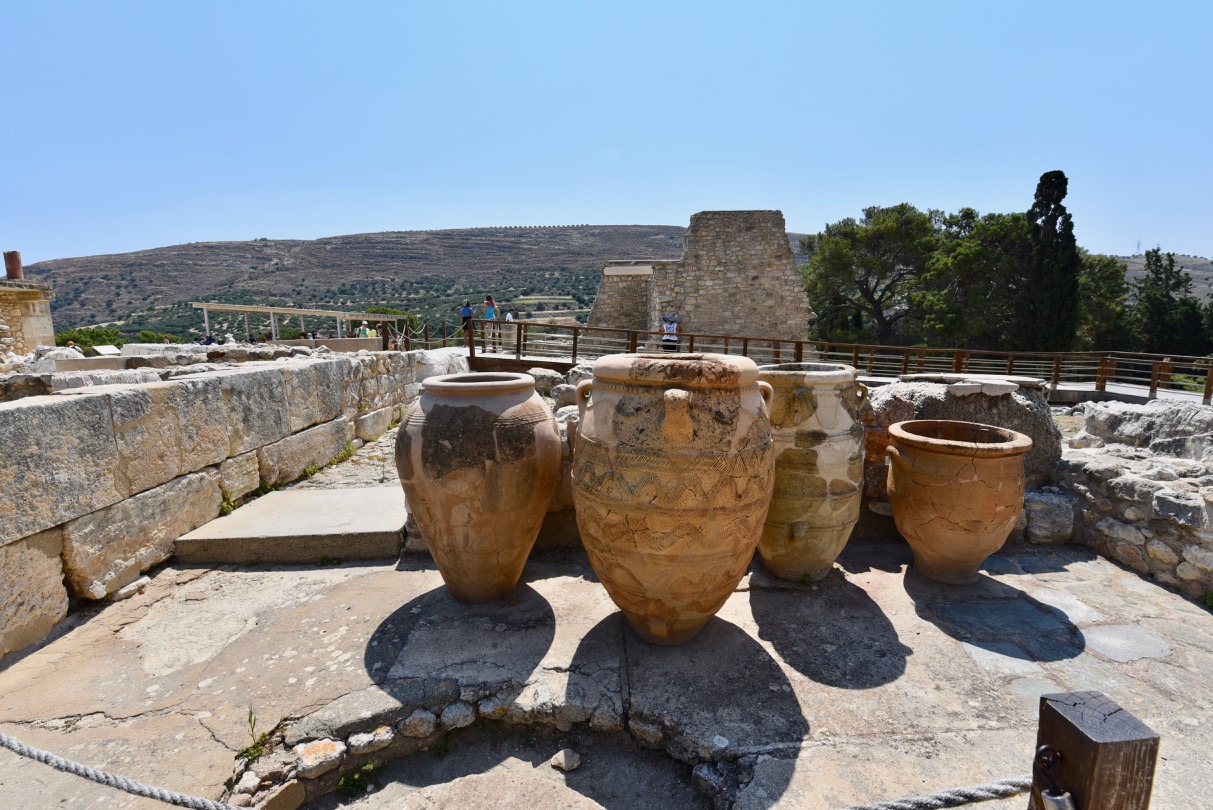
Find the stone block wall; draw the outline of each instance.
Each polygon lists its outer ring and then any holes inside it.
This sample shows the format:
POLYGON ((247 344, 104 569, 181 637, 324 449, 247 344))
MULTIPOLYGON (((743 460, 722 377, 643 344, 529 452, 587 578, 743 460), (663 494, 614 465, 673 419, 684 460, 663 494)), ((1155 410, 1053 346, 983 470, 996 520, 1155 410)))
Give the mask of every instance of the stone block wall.
POLYGON ((33 282, 0 279, 0 351, 8 351, 18 354, 27 354, 39 346, 53 346, 55 342, 50 307, 52 296, 50 285, 33 282))
POLYGON ((217 516, 224 498, 238 498, 264 484, 292 481, 309 466, 322 465, 340 453, 356 434, 365 440, 379 435, 419 392, 421 379, 437 374, 467 371, 466 359, 458 348, 431 352, 377 352, 245 365, 140 385, 103 385, 0 403, 0 445, 7 453, 0 471, 0 656, 38 640, 66 615, 70 599, 102 599, 134 580, 143 571, 171 557, 175 539, 217 516))
POLYGON ((781 211, 710 211, 693 214, 685 239, 684 257, 678 262, 612 262, 606 266, 589 322, 596 326, 659 330, 663 314, 676 313, 684 332, 735 336, 770 337, 788 340, 806 339, 813 313, 787 237, 781 211), (636 269, 651 267, 647 277, 637 272, 634 279, 625 276, 629 265, 636 269), (641 280, 646 278, 643 303, 637 302, 641 280), (644 326, 635 326, 643 313, 644 326))
POLYGON ((1112 402, 1084 404, 1085 430, 1070 440, 1058 468, 1060 487, 1075 496, 1075 539, 1137 571, 1199 599, 1213 591, 1213 407, 1157 401, 1143 406, 1112 402))

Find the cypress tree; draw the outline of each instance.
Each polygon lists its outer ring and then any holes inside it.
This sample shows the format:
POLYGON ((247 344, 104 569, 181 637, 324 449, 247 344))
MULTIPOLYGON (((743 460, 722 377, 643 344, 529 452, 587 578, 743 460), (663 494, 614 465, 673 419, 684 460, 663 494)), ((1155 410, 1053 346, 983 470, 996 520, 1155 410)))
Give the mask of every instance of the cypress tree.
POLYGON ((1021 293, 1018 317, 1019 348, 1031 351, 1067 351, 1073 346, 1079 322, 1079 283, 1081 259, 1073 231, 1072 218, 1062 203, 1067 193, 1068 181, 1063 171, 1055 170, 1042 175, 1037 186, 1034 203, 1028 213, 1030 223, 1031 259, 1021 293))

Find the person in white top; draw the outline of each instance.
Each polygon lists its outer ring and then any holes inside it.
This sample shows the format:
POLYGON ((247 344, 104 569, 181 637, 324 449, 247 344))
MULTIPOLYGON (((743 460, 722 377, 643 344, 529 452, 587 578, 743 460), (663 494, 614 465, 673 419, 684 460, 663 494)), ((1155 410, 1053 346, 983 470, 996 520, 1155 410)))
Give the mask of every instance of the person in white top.
POLYGON ((661 341, 662 351, 667 352, 678 352, 679 348, 680 334, 681 328, 674 313, 668 313, 663 317, 661 341))

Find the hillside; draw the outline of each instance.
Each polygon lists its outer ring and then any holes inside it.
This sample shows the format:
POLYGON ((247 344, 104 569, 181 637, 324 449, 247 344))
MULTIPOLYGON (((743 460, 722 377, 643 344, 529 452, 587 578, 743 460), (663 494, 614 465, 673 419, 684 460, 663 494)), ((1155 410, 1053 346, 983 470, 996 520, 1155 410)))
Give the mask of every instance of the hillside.
POLYGON ((682 254, 684 228, 664 226, 570 226, 566 227, 488 228, 347 235, 311 240, 269 240, 193 243, 129 253, 45 261, 26 267, 29 279, 53 283, 56 294, 53 311, 57 329, 120 320, 145 328, 162 328, 200 317, 183 304, 191 300, 355 310, 376 305, 392 306, 438 319, 455 317, 454 310, 467 297, 479 302, 488 292, 505 301, 528 294, 571 297, 587 305, 594 297, 602 264, 610 258, 677 258, 682 254))
MULTIPOLYGON (((1186 269, 1192 279, 1193 294, 1200 300, 1205 301, 1213 298, 1213 259, 1175 254, 1176 265, 1186 269)), ((1130 282, 1135 281, 1144 275, 1144 255, 1114 257, 1126 265, 1127 270, 1126 275, 1130 282)))

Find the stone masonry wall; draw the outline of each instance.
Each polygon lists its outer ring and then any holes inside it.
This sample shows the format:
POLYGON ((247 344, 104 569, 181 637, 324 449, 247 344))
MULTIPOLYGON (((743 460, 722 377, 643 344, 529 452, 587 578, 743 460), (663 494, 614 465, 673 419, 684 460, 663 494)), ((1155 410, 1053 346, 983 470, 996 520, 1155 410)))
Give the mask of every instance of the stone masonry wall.
POLYGON ((649 286, 653 271, 651 262, 611 262, 605 267, 588 323, 589 326, 641 330, 649 329, 648 307, 649 286))
POLYGON ((1157 401, 1143 406, 1109 402, 1084 404, 1085 430, 1070 440, 1059 465, 1058 486, 1075 496, 1075 539, 1129 567, 1198 599, 1213 591, 1213 407, 1157 401))
POLYGON ((171 557, 175 539, 217 516, 224 498, 237 499, 262 485, 293 480, 309 466, 326 464, 356 436, 366 441, 382 433, 418 393, 424 377, 468 370, 460 349, 427 352, 377 352, 245 365, 142 385, 100 385, 0 404, 0 445, 7 453, 0 471, 0 655, 37 641, 67 614, 69 599, 102 599, 136 579, 142 571, 171 557))
POLYGON ((676 313, 684 332, 738 336, 771 337, 789 340, 805 339, 813 313, 785 231, 785 222, 781 211, 710 211, 693 214, 685 239, 684 255, 680 262, 612 262, 606 267, 590 319, 591 325, 659 330, 663 314, 676 313), (647 277, 646 299, 643 305, 644 327, 633 326, 641 310, 634 304, 639 278, 623 282, 615 272, 625 264, 652 266, 652 274, 647 277))
POLYGON ((50 309, 50 301, 52 294, 48 285, 31 282, 0 280, 0 351, 9 351, 18 354, 27 354, 40 345, 54 346, 54 335, 50 309))

